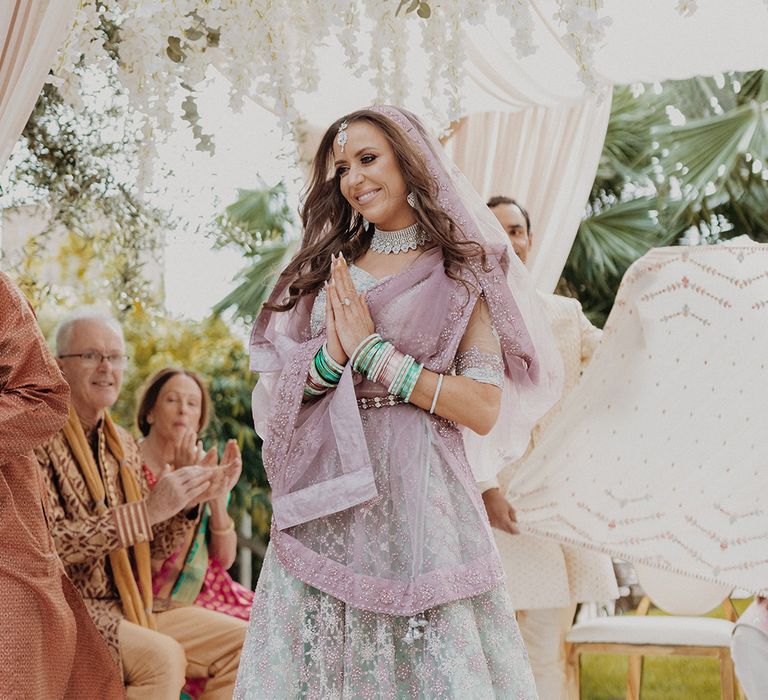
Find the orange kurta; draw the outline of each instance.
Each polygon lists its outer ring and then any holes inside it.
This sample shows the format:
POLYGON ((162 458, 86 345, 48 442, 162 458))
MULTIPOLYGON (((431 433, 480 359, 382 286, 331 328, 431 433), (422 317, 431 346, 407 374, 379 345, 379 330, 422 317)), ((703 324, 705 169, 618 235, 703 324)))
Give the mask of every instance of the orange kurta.
POLYGON ((27 303, 6 276, 0 273, 0 696, 4 700, 26 699, 124 698, 121 674, 74 588, 65 575, 48 530, 41 500, 40 470, 31 450, 57 432, 67 419, 69 390, 48 349, 27 303))

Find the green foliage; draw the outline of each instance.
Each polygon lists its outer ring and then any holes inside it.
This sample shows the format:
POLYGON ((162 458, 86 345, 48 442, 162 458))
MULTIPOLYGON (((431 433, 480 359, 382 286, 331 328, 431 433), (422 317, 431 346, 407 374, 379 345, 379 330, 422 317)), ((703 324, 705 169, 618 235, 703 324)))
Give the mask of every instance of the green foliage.
MULTIPOLYGON (((680 657, 646 657, 644 664, 644 670, 642 684, 642 700, 667 700, 671 698, 697 700, 718 700, 720 696, 720 688, 718 662, 716 659, 680 657)), ((581 681, 581 698, 592 700, 615 700, 626 697, 627 657, 618 655, 584 654, 582 658, 581 681)))
POLYGON ((590 213, 581 223, 577 236, 563 272, 563 276, 592 319, 602 325, 610 310, 616 292, 626 269, 653 246, 667 244, 655 217, 657 202, 656 197, 640 197, 619 202, 604 198, 593 203, 590 213))
POLYGON ((214 235, 215 246, 220 248, 232 244, 242 250, 245 255, 251 256, 260 254, 260 247, 266 243, 283 240, 293 228, 294 222, 289 205, 285 185, 281 182, 271 188, 260 181, 258 189, 248 190, 238 190, 237 199, 225 209, 225 213, 216 219, 218 228, 214 235))
POLYGON ((615 87, 606 138, 589 204, 562 275, 566 291, 578 297, 594 322, 604 323, 623 275, 629 265, 653 246, 673 244, 684 231, 695 228, 707 242, 716 242, 722 236, 747 234, 757 241, 768 241, 768 170, 762 160, 768 152, 768 76, 764 70, 741 74, 730 74, 722 79, 700 78, 663 83, 661 91, 643 88, 637 96, 626 86, 615 87), (677 123, 671 123, 670 114, 677 114, 677 123))
POLYGON ((41 233, 29 241, 17 259, 10 261, 13 267, 25 271, 20 283, 37 302, 56 297, 54 290, 40 286, 35 277, 40 270, 40 257, 46 255, 55 236, 64 236, 64 249, 59 261, 72 266, 62 272, 74 275, 82 292, 81 303, 108 300, 121 318, 136 305, 144 304, 151 291, 142 271, 147 260, 156 254, 161 245, 163 233, 170 225, 165 213, 150 206, 140 197, 134 181, 138 142, 116 96, 109 109, 77 112, 63 102, 55 87, 46 84, 23 131, 20 147, 15 154, 8 174, 9 190, 0 202, 3 207, 34 206, 45 216, 46 226, 41 233), (97 276, 85 273, 93 260, 99 260, 102 266, 97 276))
POLYGON ((668 120, 664 110, 664 102, 660 96, 648 91, 636 97, 628 86, 617 86, 613 92, 610 115, 604 144, 599 163, 592 194, 592 200, 600 197, 602 193, 610 193, 619 198, 628 182, 647 186, 651 184, 652 159, 651 130, 655 127, 668 124, 668 120))
POLYGON ((400 0, 398 7, 395 13, 398 16, 403 9, 406 15, 415 11, 419 18, 428 19, 431 15, 431 9, 429 3, 422 0, 400 0))
POLYGON ((252 262, 237 275, 240 282, 236 288, 214 306, 213 311, 218 315, 232 308, 235 316, 250 322, 254 320, 272 289, 279 273, 295 249, 291 236, 294 226, 294 221, 288 204, 285 186, 282 182, 271 188, 262 183, 260 188, 252 190, 239 190, 237 200, 226 208, 225 214, 217 218, 217 230, 214 235, 216 247, 235 246, 252 262))
POLYGON ((215 314, 220 314, 233 307, 236 316, 250 322, 254 320, 270 293, 281 269, 285 266, 286 258, 292 247, 289 243, 281 241, 273 241, 261 246, 260 253, 254 256, 253 262, 238 274, 239 284, 234 290, 214 305, 213 310, 215 314))
POLYGON ((768 153, 768 72, 761 70, 743 74, 740 81, 732 75, 726 85, 731 87, 730 92, 708 90, 708 82, 701 78, 694 84, 702 86, 702 98, 708 94, 708 108, 689 108, 693 118, 683 126, 658 128, 653 131, 661 150, 660 162, 665 171, 679 183, 683 195, 679 201, 670 203, 672 220, 696 227, 720 216, 733 225, 735 235, 746 234, 756 240, 768 241, 768 171, 763 161, 768 153))

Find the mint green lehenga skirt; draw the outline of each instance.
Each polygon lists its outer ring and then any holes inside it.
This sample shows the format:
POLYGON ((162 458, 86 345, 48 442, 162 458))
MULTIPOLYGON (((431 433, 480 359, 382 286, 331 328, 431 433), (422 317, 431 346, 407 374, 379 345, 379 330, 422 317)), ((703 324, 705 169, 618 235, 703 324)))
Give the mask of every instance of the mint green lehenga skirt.
POLYGON ((296 579, 284 569, 269 548, 255 594, 247 639, 243 648, 234 699, 242 700, 316 700, 440 698, 529 700, 537 698, 533 677, 510 603, 503 587, 481 595, 441 605, 426 612, 427 624, 424 636, 409 644, 403 639, 408 629, 408 618, 350 608, 343 602, 296 579))

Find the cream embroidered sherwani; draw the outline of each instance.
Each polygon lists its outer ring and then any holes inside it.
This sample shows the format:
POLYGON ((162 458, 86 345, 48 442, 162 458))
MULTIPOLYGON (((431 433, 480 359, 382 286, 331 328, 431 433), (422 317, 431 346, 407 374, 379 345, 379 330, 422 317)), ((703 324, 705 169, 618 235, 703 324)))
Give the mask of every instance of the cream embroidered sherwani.
MULTIPOLYGON (((564 636, 571 625, 576 603, 616 599, 618 592, 611 561, 608 556, 583 549, 561 545, 553 541, 526 535, 513 535, 493 529, 507 577, 507 586, 529 654, 540 697, 553 700, 564 696, 564 667, 563 648, 564 636)), ((572 390, 600 341, 601 331, 592 325, 585 316, 577 300, 556 295, 540 295, 564 363, 563 398, 572 390)), ((531 451, 559 409, 559 402, 541 420, 533 430, 528 453, 519 461, 504 467, 495 480, 479 484, 481 491, 497 486, 511 501, 516 493, 525 493, 526 485, 515 480, 516 470, 531 451)))

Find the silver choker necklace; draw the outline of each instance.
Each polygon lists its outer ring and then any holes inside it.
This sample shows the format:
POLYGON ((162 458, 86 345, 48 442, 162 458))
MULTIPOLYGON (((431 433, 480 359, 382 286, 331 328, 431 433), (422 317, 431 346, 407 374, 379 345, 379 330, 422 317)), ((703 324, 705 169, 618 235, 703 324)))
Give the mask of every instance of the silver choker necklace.
POLYGON ((395 254, 416 249, 423 246, 428 242, 429 238, 425 232, 419 228, 418 224, 414 224, 406 228, 395 231, 383 231, 375 227, 370 246, 373 251, 385 254, 395 254))

